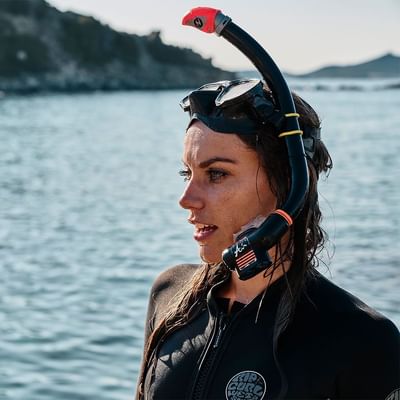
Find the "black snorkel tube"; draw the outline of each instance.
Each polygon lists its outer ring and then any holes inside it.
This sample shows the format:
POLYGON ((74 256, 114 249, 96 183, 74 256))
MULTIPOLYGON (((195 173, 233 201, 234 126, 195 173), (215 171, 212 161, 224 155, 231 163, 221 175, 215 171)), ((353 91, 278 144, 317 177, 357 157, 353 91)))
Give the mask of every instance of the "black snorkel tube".
POLYGON ((249 279, 268 268, 272 263, 267 251, 278 243, 300 212, 304 204, 305 198, 308 191, 309 180, 307 164, 298 120, 299 114, 297 114, 291 93, 281 72, 275 63, 262 46, 237 25, 233 23, 230 17, 224 15, 220 10, 204 7, 198 7, 190 11, 182 20, 183 24, 195 27, 207 33, 214 33, 225 38, 247 56, 264 78, 272 92, 284 119, 281 132, 278 136, 285 140, 288 153, 291 173, 290 191, 286 200, 282 207, 270 214, 264 222, 256 229, 252 228, 241 234, 237 242, 223 252, 222 256, 224 264, 231 270, 236 272, 241 280, 249 279))

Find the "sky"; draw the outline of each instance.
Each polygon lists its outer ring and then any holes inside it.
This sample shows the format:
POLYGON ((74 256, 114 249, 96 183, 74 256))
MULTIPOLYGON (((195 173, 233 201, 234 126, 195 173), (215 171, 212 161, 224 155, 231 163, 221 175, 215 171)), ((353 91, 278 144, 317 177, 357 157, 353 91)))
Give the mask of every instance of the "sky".
POLYGON ((87 15, 91 15, 115 29, 122 31, 145 35, 154 30, 161 30, 164 43, 185 47, 189 47, 208 58, 212 57, 214 65, 229 70, 246 70, 252 67, 250 63, 237 49, 220 37, 205 34, 192 28, 182 26, 180 20, 192 7, 207 6, 219 9, 254 37, 268 52, 281 68, 287 72, 298 73, 308 72, 326 65, 346 65, 367 61, 389 52, 400 55, 400 0, 281 0, 273 2, 269 0, 227 0, 202 2, 190 0, 60 0, 46 0, 51 4, 63 11, 70 10, 87 15))

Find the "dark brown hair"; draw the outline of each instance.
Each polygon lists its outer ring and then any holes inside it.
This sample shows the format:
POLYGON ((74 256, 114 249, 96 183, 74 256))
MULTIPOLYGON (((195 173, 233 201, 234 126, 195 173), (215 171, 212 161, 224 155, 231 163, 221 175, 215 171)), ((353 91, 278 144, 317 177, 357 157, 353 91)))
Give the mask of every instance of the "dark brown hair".
MULTIPOLYGON (((313 159, 307 159, 310 178, 309 190, 303 208, 289 232, 289 239, 284 249, 279 242, 275 250, 275 258, 272 269, 283 265, 285 260, 291 260, 291 267, 285 275, 287 286, 282 295, 278 309, 274 331, 274 338, 277 338, 290 322, 296 304, 306 280, 311 277, 319 262, 317 255, 324 245, 327 236, 320 225, 322 216, 319 207, 317 187, 317 183, 319 176, 322 172, 327 173, 332 166, 332 161, 323 141, 317 140, 313 159)), ((207 294, 211 287, 225 279, 231 273, 221 264, 216 265, 204 264, 194 275, 179 294, 174 298, 170 305, 169 310, 152 332, 145 344, 145 348, 138 388, 139 396, 143 397, 143 387, 146 374, 155 358, 158 346, 171 332, 188 323, 200 310, 205 302, 207 294)), ((256 135, 239 135, 240 139, 250 148, 257 152, 261 166, 266 172, 271 189, 277 199, 277 207, 281 207, 287 197, 290 184, 290 171, 287 152, 284 141, 278 137, 278 132, 271 126, 266 126, 265 130, 256 135)), ((320 119, 311 106, 297 95, 293 94, 296 110, 300 115, 299 122, 302 129, 306 127, 315 128, 320 128, 320 119)))

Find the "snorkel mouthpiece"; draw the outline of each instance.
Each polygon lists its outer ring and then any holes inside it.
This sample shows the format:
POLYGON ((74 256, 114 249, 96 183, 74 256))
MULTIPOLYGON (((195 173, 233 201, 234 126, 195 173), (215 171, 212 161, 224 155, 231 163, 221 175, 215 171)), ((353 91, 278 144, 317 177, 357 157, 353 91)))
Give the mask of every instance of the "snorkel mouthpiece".
MULTIPOLYGON (((308 169, 300 129, 298 119, 299 115, 296 111, 291 93, 281 72, 267 52, 248 34, 233 22, 218 9, 199 7, 191 10, 182 20, 183 25, 192 26, 207 33, 215 33, 223 37, 240 50, 252 62, 262 75, 271 90, 283 120, 279 127, 279 133, 278 137, 285 141, 288 153, 288 161, 291 173, 291 184, 288 196, 281 208, 274 211, 267 218, 258 229, 252 228, 240 234, 235 244, 223 251, 222 258, 224 263, 231 271, 235 271, 243 281, 251 278, 270 267, 272 263, 268 253, 269 249, 278 244, 282 237, 288 230, 303 207, 309 184, 308 169)), ((208 119, 209 123, 214 122, 208 119)))

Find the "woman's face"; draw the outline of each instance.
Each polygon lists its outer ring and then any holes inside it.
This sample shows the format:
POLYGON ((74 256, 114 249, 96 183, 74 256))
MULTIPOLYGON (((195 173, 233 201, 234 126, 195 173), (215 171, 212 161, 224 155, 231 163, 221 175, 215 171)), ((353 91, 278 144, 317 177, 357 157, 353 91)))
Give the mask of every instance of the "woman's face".
POLYGON ((234 240, 233 235, 242 229, 240 228, 250 222, 256 217, 260 215, 266 216, 276 208, 276 198, 271 192, 266 174, 263 169, 256 152, 250 149, 241 141, 237 135, 214 132, 202 123, 197 121, 189 128, 185 137, 183 158, 184 168, 182 172, 187 184, 179 202, 181 206, 189 211, 188 221, 194 225, 194 238, 200 245, 200 255, 203 260, 210 263, 220 262, 223 250, 233 244, 234 240))

